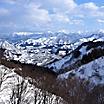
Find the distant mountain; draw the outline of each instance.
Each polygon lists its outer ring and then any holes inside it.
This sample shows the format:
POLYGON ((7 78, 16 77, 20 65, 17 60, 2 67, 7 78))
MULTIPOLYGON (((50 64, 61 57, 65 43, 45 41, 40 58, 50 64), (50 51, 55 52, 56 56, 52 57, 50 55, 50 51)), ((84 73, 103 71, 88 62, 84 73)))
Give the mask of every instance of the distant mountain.
MULTIPOLYGON (((3 42, 1 39, 0 45, 2 48, 7 50, 5 56, 11 59, 12 57, 15 60, 20 60, 18 61, 24 62, 36 64, 37 63, 39 65, 44 65, 49 63, 55 60, 64 59, 63 57, 65 57, 66 60, 68 56, 68 58, 72 55, 68 55, 72 52, 78 48, 76 47, 78 47, 85 42, 93 41, 94 42, 100 41, 104 41, 104 35, 103 33, 95 34, 86 35, 86 37, 81 34, 66 34, 62 32, 56 33, 54 34, 51 32, 47 34, 41 33, 36 34, 30 33, 30 35, 26 35, 29 33, 25 32, 27 33, 22 32, 22 35, 20 32, 18 36, 23 36, 22 38, 18 38, 20 39, 14 37, 13 39, 11 36, 11 40, 14 39, 18 40, 19 41, 11 42, 13 41, 9 42, 3 40, 3 42), (24 38, 25 35, 30 37, 26 37, 24 38), (17 54, 21 55, 19 56, 15 55, 17 54), (37 58, 40 57, 42 58, 37 58)), ((85 47, 81 47, 80 51, 83 51, 82 54, 86 53, 88 51, 85 51, 87 46, 83 46, 85 47)), ((61 68, 62 70, 62 67, 57 66, 57 63, 56 65, 58 68, 59 69, 61 68)), ((64 64, 62 61, 60 65, 64 66, 62 65, 64 64)), ((51 65, 50 66, 51 68, 51 65)))
POLYGON ((21 32, 7 33, 0 33, 0 39, 4 40, 8 40, 10 42, 15 42, 13 43, 18 42, 22 40, 25 41, 28 39, 35 39, 36 40, 37 39, 44 38, 57 37, 57 40, 61 40, 65 41, 69 40, 67 41, 71 43, 73 42, 73 43, 78 40, 82 38, 87 38, 91 36, 93 34, 100 34, 100 35, 104 34, 103 30, 99 30, 98 32, 88 33, 90 32, 82 33, 83 32, 75 33, 71 33, 67 32, 69 33, 65 32, 50 32, 52 31, 44 32, 21 32))

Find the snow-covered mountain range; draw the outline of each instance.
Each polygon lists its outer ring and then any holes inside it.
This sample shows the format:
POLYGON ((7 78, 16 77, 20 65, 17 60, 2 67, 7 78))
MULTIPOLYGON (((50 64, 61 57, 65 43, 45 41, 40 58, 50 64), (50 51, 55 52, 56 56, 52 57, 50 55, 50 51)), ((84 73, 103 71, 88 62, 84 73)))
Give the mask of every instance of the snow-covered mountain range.
POLYGON ((50 70, 55 73, 56 73, 58 81, 59 80, 70 79, 74 77, 75 78, 77 78, 88 81, 95 86, 100 85, 104 85, 104 64, 103 66, 104 60, 104 34, 103 32, 86 34, 77 34, 73 33, 67 34, 62 32, 54 33, 50 32, 44 33, 31 33, 23 32, 21 33, 13 33, 11 39, 5 40, 7 39, 1 39, 0 42, 0 53, 1 51, 0 59, 1 59, 0 63, 2 64, 1 60, 5 60, 12 63, 13 66, 14 67, 16 63, 20 62, 22 64, 33 65, 38 69, 47 70, 45 71, 50 70), (14 64, 12 62, 13 60, 15 61, 14 64))
POLYGON ((36 37, 34 38, 29 38, 26 40, 22 40, 10 43, 7 41, 1 41, 0 44, 1 48, 6 49, 5 52, 5 57, 10 60, 14 60, 19 61, 23 63, 33 64, 35 65, 47 67, 51 69, 56 72, 60 72, 60 70, 67 69, 72 65, 77 62, 77 61, 82 59, 84 55, 88 55, 90 53, 96 48, 98 49, 101 48, 103 49, 104 43, 103 44, 104 38, 104 33, 100 32, 96 34, 89 34, 85 35, 81 34, 68 34, 61 32, 53 34, 52 32, 48 32, 47 34, 43 33, 27 33, 22 32, 20 33, 13 33, 13 36, 29 36, 36 37), (88 48, 92 45, 89 50, 88 48), (41 34, 41 39, 40 37, 41 34), (96 44, 95 46, 93 45, 96 44))

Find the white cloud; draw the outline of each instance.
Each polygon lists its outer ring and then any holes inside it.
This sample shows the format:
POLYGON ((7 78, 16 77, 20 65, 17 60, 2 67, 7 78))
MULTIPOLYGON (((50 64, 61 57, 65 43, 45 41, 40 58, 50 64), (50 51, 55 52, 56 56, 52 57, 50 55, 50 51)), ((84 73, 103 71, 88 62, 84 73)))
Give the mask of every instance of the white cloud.
POLYGON ((104 19, 98 19, 97 22, 102 23, 104 24, 104 19))
POLYGON ((3 22, 1 22, 0 25, 0 27, 6 27, 7 28, 11 26, 11 27, 15 27, 16 29, 16 24, 15 24, 12 22, 8 22, 8 24, 6 24, 3 22))
POLYGON ((51 0, 51 2, 53 2, 54 13, 55 12, 65 12, 73 10, 77 5, 74 1, 75 0, 54 0, 56 1, 51 0))
POLYGON ((79 6, 83 9, 94 10, 98 10, 98 6, 92 2, 88 2, 90 3, 85 3, 79 6))
MULTIPOLYGON (((85 24, 86 28, 88 24, 90 24, 89 20, 91 20, 96 21, 100 23, 104 23, 104 6, 98 6, 94 3, 93 2, 85 3, 79 5, 74 1, 76 0, 0 0, 0 2, 4 2, 9 4, 14 4, 13 7, 13 9, 11 5, 10 6, 11 10, 12 9, 11 17, 15 17, 14 20, 14 22, 18 24, 19 26, 23 24, 24 26, 25 24, 29 27, 37 27, 41 29, 44 28, 44 29, 48 28, 53 29, 64 29, 68 28, 75 27, 75 26, 79 28, 80 27, 84 28, 84 25, 83 27, 81 26, 85 24), (16 16, 13 15, 17 13, 17 14, 20 14, 16 16), (86 26, 86 22, 88 23, 86 26), (14 7, 15 5, 15 9, 14 7), (79 27, 78 26, 79 24, 79 27)), ((3 15, 8 15, 10 11, 4 8, 5 9, 1 8, 3 9, 0 9, 0 16, 3 15)), ((25 25, 24 28, 26 27, 25 25)))
POLYGON ((72 24, 79 25, 83 25, 83 20, 79 19, 75 20, 76 19, 72 20, 72 24))
POLYGON ((26 8, 26 12, 25 16, 29 22, 30 22, 36 25, 43 25, 41 24, 46 25, 51 21, 49 14, 47 10, 43 9, 40 8, 40 5, 36 5, 33 3, 32 3, 27 7, 26 8))
POLYGON ((32 0, 38 4, 41 4, 42 7, 48 10, 53 9, 54 12, 67 12, 65 11, 70 10, 76 7, 77 4, 73 1, 75 0, 43 0, 45 1, 41 0, 32 0))
POLYGON ((97 19, 101 19, 102 16, 102 18, 104 17, 103 13, 104 15, 103 9, 104 11, 104 7, 100 7, 93 3, 94 2, 84 3, 80 5, 76 4, 77 3, 73 0, 54 0, 56 1, 50 0, 44 0, 44 2, 41 0, 35 1, 37 0, 31 0, 35 2, 30 2, 30 4, 28 6, 26 10, 28 9, 28 13, 25 15, 27 16, 30 23, 31 24, 33 24, 38 27, 43 28, 47 28, 47 27, 49 28, 60 29, 64 28, 65 29, 68 25, 70 29, 70 25, 73 26, 71 25, 76 26, 74 25, 84 26, 85 21, 88 19, 93 19, 93 20, 97 19), (50 10, 53 11, 51 14, 50 10))
POLYGON ((4 8, 0 8, 0 16, 5 16, 11 13, 10 12, 9 10, 4 8))
POLYGON ((69 18, 70 17, 68 17, 65 15, 57 13, 58 14, 55 14, 51 15, 51 20, 55 21, 56 22, 67 23, 71 22, 69 18))
MULTIPOLYGON (((34 23, 38 25, 44 25, 44 24, 49 26, 52 25, 56 25, 56 23, 59 24, 79 24, 83 21, 76 19, 78 20, 72 19, 69 18, 72 17, 66 14, 69 12, 73 12, 77 6, 77 4, 73 1, 75 0, 54 0, 56 1, 50 0, 44 0, 44 2, 41 1, 43 0, 38 0, 40 1, 34 1, 37 3, 33 3, 33 2, 29 4, 28 8, 27 6, 28 12, 29 13, 25 15, 29 18, 28 20, 33 22, 31 23, 34 23), (53 13, 51 14, 48 9, 51 9, 46 6, 48 5, 49 6, 53 9, 53 13), (43 3, 47 3, 47 5, 46 4, 43 3), (45 7, 42 6, 46 5, 45 6, 45 7)), ((80 16, 82 17, 82 13, 80 16)))
POLYGON ((16 0, 0 0, 0 2, 8 3, 10 4, 14 4, 18 1, 16 0))
POLYGON ((98 18, 104 18, 104 7, 102 6, 103 7, 98 6, 92 2, 88 2, 90 3, 84 3, 76 6, 71 12, 69 10, 68 15, 71 17, 73 17, 85 19, 87 20, 88 19, 95 19, 96 20, 98 18))

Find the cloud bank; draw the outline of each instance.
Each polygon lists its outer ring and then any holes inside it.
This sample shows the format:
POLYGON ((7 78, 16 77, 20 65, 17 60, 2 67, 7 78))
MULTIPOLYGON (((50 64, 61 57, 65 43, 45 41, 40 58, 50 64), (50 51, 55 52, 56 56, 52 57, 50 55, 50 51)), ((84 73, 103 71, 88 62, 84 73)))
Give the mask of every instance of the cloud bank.
POLYGON ((66 30, 70 32, 85 31, 96 31, 100 29, 103 29, 104 25, 104 7, 103 5, 99 6, 96 4, 92 2, 90 2, 79 4, 73 0, 43 0, 20 0, 0 0, 0 31, 55 31, 66 30))

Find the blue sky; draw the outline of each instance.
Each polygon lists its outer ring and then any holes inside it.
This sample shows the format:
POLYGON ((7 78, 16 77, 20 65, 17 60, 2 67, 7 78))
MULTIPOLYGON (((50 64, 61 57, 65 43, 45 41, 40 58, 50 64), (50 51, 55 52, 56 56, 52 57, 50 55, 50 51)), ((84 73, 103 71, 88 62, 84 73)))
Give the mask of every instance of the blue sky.
POLYGON ((104 1, 102 0, 75 0, 75 2, 77 2, 79 4, 85 3, 92 2, 99 6, 103 5, 102 6, 104 5, 104 1))
POLYGON ((78 32, 93 31, 104 30, 104 0, 0 0, 0 32, 6 32, 25 31, 55 31, 53 32, 59 31, 78 32))

